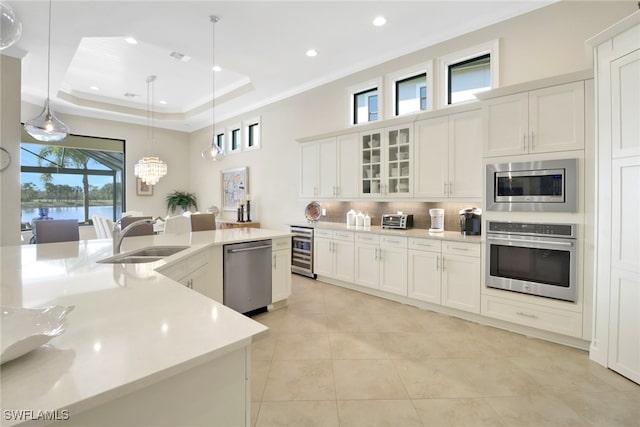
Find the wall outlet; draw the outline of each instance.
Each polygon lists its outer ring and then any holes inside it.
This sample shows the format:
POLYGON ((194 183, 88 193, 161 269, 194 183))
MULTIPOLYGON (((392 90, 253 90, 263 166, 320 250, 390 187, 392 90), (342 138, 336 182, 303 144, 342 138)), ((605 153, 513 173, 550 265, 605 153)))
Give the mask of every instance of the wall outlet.
POLYGON ((322 216, 326 216, 326 208, 322 208, 322 216))

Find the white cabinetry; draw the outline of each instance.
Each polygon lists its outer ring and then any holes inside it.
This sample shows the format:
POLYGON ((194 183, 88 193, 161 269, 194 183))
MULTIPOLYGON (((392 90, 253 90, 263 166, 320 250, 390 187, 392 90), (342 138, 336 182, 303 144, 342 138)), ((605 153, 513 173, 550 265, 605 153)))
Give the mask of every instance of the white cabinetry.
POLYGON ((408 124, 360 134, 360 195, 364 197, 409 197, 412 193, 411 173, 412 169, 412 150, 413 126, 408 124))
POLYGON ((408 243, 409 247, 408 254, 408 296, 415 299, 441 305, 441 242, 437 240, 417 238, 410 238, 408 243))
POLYGON ((357 197, 358 169, 358 134, 348 134, 307 143, 303 144, 301 148, 301 197, 313 198, 357 197))
POLYGON ((443 242, 442 249, 442 305, 447 306, 474 313, 480 313, 480 249, 479 245, 461 242, 443 242))
POLYGON ((563 151, 584 149, 584 82, 580 81, 492 99, 485 101, 482 108, 484 125, 483 138, 484 156, 488 157, 563 151))
POLYGON ((272 303, 286 299, 290 296, 291 292, 291 239, 288 237, 282 238, 272 239, 272 303))
POLYGON ((354 282, 354 232, 348 231, 334 231, 330 230, 316 229, 314 233, 314 273, 320 276, 323 276, 347 282, 354 282))
POLYGON ((481 131, 481 117, 480 110, 450 115, 415 122, 415 142, 414 183, 414 196, 426 198, 480 198, 482 194, 482 155, 480 135, 481 131))
MULTIPOLYGON (((222 268, 216 268, 217 261, 214 248, 203 250, 194 254, 183 260, 172 263, 159 269, 162 274, 200 293, 221 303, 223 299, 222 268)), ((222 255, 220 250, 219 258, 221 259, 222 255)))
POLYGON ((355 283, 372 288, 400 295, 406 296, 408 284, 407 263, 408 258, 407 249, 407 238, 400 236, 384 236, 367 233, 358 233, 356 237, 355 255, 355 283))

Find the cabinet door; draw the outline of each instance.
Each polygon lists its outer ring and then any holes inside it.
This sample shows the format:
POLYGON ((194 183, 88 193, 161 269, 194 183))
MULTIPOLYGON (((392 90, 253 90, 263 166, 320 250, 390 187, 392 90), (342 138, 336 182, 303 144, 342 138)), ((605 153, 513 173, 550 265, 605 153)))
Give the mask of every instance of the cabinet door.
POLYGON ((449 182, 448 197, 482 198, 482 184, 483 180, 481 128, 481 115, 480 110, 451 115, 449 119, 449 182))
POLYGON ((379 289, 379 270, 378 251, 379 249, 377 245, 363 244, 360 243, 355 245, 355 283, 372 288, 379 289))
POLYGON ((555 86, 534 91, 529 93, 529 124, 528 147, 530 153, 549 152, 584 149, 584 81, 555 86))
POLYGON ((385 196, 392 197, 406 197, 412 195, 411 175, 413 133, 413 125, 404 125, 385 129, 385 133, 386 137, 384 174, 386 177, 384 190, 385 196))
POLYGON ((337 161, 338 165, 337 176, 337 196, 343 198, 354 198, 358 196, 358 184, 359 180, 358 169, 358 134, 350 134, 337 137, 337 146, 338 156, 337 161))
POLYGON ((419 300, 437 304, 441 304, 441 284, 440 261, 440 252, 430 252, 414 250, 408 250, 408 296, 419 300))
POLYGON ((383 134, 381 130, 376 132, 361 134, 359 138, 359 166, 360 185, 359 192, 361 197, 378 197, 382 195, 384 180, 384 172, 383 163, 384 159, 383 140, 383 134))
POLYGON ((215 299, 215 296, 212 287, 210 283, 210 277, 209 273, 208 264, 203 266, 192 272, 186 277, 179 282, 201 294, 213 299, 215 299))
POLYGON ((318 145, 314 143, 307 143, 302 145, 301 146, 301 169, 300 174, 301 178, 300 183, 300 197, 311 198, 318 196, 318 145))
POLYGON ((445 254, 442 259, 442 304, 451 307, 470 312, 476 313, 480 313, 480 258, 445 254))
POLYGON ((291 274, 290 251, 286 250, 272 251, 272 302, 275 302, 283 300, 289 297, 291 292, 291 274))
POLYGON ((440 117, 431 119, 415 122, 414 168, 413 172, 414 190, 414 197, 446 197, 446 191, 448 182, 448 145, 449 131, 448 117, 440 117))
POLYGON ((483 124, 483 153, 485 157, 501 156, 522 154, 527 152, 526 148, 528 131, 528 93, 523 93, 492 99, 485 101, 482 108, 483 124))
POLYGON ((323 140, 317 141, 318 147, 319 170, 318 175, 318 197, 329 198, 336 196, 337 186, 337 182, 336 180, 338 167, 337 166, 337 155, 336 138, 329 138, 323 140))
POLYGON ((611 109, 612 123, 615 124, 611 127, 612 149, 612 157, 616 158, 640 155, 640 122, 638 118, 640 114, 640 49, 628 54, 610 63, 611 87, 611 105, 620 107, 611 109))
POLYGON ((397 248, 383 247, 379 249, 380 269, 380 289, 392 293, 400 295, 407 296, 408 281, 407 278, 407 260, 408 256, 406 248, 397 248))
POLYGON ((314 240, 314 273, 321 276, 333 277, 333 266, 332 241, 331 239, 319 238, 315 237, 314 240))
POLYGON ((333 276, 336 279, 347 282, 352 283, 354 282, 354 243, 345 241, 335 240, 333 242, 334 269, 333 276))

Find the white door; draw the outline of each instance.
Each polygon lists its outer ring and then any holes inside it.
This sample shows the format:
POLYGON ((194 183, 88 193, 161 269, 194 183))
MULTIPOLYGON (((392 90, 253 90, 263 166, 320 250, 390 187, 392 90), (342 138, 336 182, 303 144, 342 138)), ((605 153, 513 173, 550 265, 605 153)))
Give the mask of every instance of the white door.
POLYGON ((358 188, 359 176, 358 171, 359 167, 358 160, 358 134, 350 134, 337 137, 338 164, 337 181, 337 196, 344 198, 354 198, 358 196, 358 188))
POLYGON ((481 198, 482 194, 483 170, 481 159, 482 155, 481 120, 480 110, 457 114, 449 116, 449 177, 448 196, 460 198, 481 198))
POLYGON ((615 158, 640 155, 640 50, 637 50, 616 60, 611 63, 611 76, 612 106, 619 106, 619 108, 612 108, 612 157, 615 158))
POLYGON ((442 304, 451 307, 475 313, 480 313, 480 259, 473 257, 445 254, 442 259, 442 304))
POLYGON ((318 173, 318 146, 314 143, 308 143, 301 145, 301 169, 300 174, 301 178, 300 183, 300 197, 307 198, 312 198, 318 195, 317 181, 318 173))
POLYGON ((365 244, 359 243, 355 245, 355 283, 372 288, 377 289, 379 288, 379 269, 378 252, 379 250, 378 245, 365 244))
POLYGON ((330 239, 314 237, 314 273, 321 276, 332 277, 333 273, 333 255, 332 251, 333 241, 330 239))
POLYGON ((354 242, 349 241, 333 240, 334 264, 334 278, 340 280, 351 283, 354 283, 354 242))
POLYGON ((448 155, 449 121, 447 116, 415 122, 413 179, 414 189, 414 197, 446 197, 448 182, 448 155))
POLYGON ((379 249, 380 269, 380 289, 392 293, 400 295, 407 296, 408 292, 408 282, 407 273, 408 261, 407 263, 408 254, 406 248, 399 248, 383 247, 379 249))
POLYGON ((485 157, 516 155, 526 153, 526 149, 528 129, 528 95, 526 92, 518 94, 496 98, 485 101, 482 108, 483 122, 483 153, 485 157))
POLYGON ((318 146, 319 171, 318 174, 318 197, 327 198, 336 197, 337 183, 336 179, 337 175, 337 159, 336 138, 328 138, 317 142, 318 146))
POLYGON ((562 151, 584 149, 584 82, 578 82, 541 89, 529 93, 529 123, 528 146, 530 153, 562 151))
POLYGON ((272 251, 272 302, 276 302, 288 298, 291 292, 291 275, 290 252, 289 250, 272 251))
POLYGON ((440 253, 414 250, 408 250, 408 296, 419 300, 437 304, 441 304, 441 284, 440 261, 440 253))

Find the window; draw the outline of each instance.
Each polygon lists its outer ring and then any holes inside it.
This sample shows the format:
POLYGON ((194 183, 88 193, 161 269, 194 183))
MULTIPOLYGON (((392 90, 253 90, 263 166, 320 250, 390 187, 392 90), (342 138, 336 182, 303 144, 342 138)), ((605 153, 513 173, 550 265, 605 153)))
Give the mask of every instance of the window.
POLYGON ((225 132, 223 131, 220 133, 216 134, 216 142, 215 142, 218 147, 224 150, 225 148, 225 132))
POLYGON ((396 116, 419 111, 427 110, 427 73, 422 73, 422 74, 395 81, 395 109, 394 114, 396 116))
POLYGON ((438 65, 440 74, 443 78, 438 88, 439 105, 442 107, 476 100, 475 93, 499 87, 499 43, 497 39, 489 42, 447 55, 438 59, 438 65))
POLYGON ((245 134, 244 139, 245 143, 244 150, 251 150, 260 148, 261 142, 261 136, 260 132, 261 126, 260 118, 256 118, 244 122, 245 134))
POLYGON ((474 93, 491 89, 490 66, 491 58, 489 53, 478 57, 459 62, 448 66, 448 104, 453 104, 476 99, 474 93))
POLYGON ((229 147, 228 152, 231 153, 240 152, 242 147, 241 146, 241 128, 239 125, 231 128, 231 130, 229 133, 229 147))
POLYGON ((124 141, 69 135, 63 142, 52 145, 47 145, 33 139, 23 130, 21 148, 21 221, 23 229, 29 228, 33 220, 42 217, 48 217, 56 219, 76 219, 80 222, 88 222, 93 215, 98 214, 106 216, 114 220, 119 217, 124 209, 123 177, 124 173, 124 141))
POLYGON ((377 88, 354 94, 354 124, 376 121, 378 118, 378 92, 377 88))

